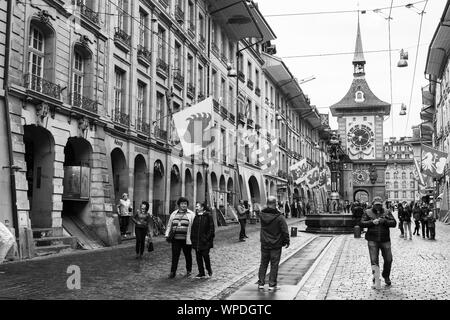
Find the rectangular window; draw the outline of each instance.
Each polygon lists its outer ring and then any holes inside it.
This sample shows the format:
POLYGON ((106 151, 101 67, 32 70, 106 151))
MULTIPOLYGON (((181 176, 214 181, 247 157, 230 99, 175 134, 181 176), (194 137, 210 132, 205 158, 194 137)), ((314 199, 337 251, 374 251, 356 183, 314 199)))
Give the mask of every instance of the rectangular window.
POLYGON ((166 42, 165 44, 166 37, 166 33, 165 29, 160 26, 158 26, 158 56, 161 60, 166 61, 166 42))
POLYGON ((224 32, 222 32, 221 35, 221 43, 222 49, 221 47, 222 51, 222 55, 226 57, 228 52, 227 49, 227 42, 226 37, 224 32))
POLYGON ((247 76, 248 80, 252 81, 252 66, 251 62, 248 62, 247 71, 247 76))
POLYGON ((221 78, 221 82, 220 93, 221 104, 222 106, 226 106, 226 100, 227 96, 226 95, 226 83, 224 78, 221 78))
POLYGON ((193 55, 192 57, 189 53, 188 55, 187 72, 188 78, 188 82, 192 85, 194 85, 194 64, 193 55))
POLYGON ((141 10, 139 12, 140 17, 139 22, 139 45, 145 48, 148 48, 147 44, 147 40, 148 20, 148 15, 145 11, 141 10))
POLYGON ((228 55, 229 62, 233 65, 234 65, 234 55, 235 57, 234 47, 233 43, 230 40, 228 47, 229 54, 228 55))
POLYGON ((234 98, 233 87, 231 86, 229 86, 228 95, 228 108, 229 110, 233 110, 232 113, 234 113, 234 103, 233 105, 234 98))
POLYGON ((212 85, 211 87, 212 91, 212 95, 214 99, 218 100, 218 96, 219 94, 217 86, 218 86, 217 71, 213 69, 212 72, 212 85))
POLYGON ((200 65, 198 65, 198 76, 197 74, 198 80, 198 86, 199 94, 203 94, 205 97, 204 84, 204 71, 202 66, 200 65))
POLYGON ((200 36, 204 39, 205 31, 205 25, 204 18, 202 14, 199 14, 199 32, 200 36))
POLYGON ((260 83, 259 85, 260 80, 259 71, 258 69, 255 69, 255 88, 260 88, 260 83))
POLYGON ((179 43, 175 42, 175 49, 174 62, 174 66, 176 70, 177 71, 181 73, 182 69, 182 61, 181 46, 179 43))
MULTIPOLYGON (((44 37, 42 33, 36 28, 32 27, 29 40, 29 71, 33 76, 41 78, 43 77, 44 61, 44 37)), ((34 88, 36 83, 36 87, 40 82, 39 80, 32 80, 32 89, 36 90, 39 88, 34 88)))
POLYGON ((137 106, 137 113, 136 118, 139 125, 140 127, 140 123, 145 120, 144 116, 144 111, 146 87, 145 84, 139 81, 138 82, 138 87, 137 106))
POLYGON ((194 3, 190 1, 188 1, 188 12, 189 26, 189 30, 192 30, 190 31, 195 32, 195 16, 194 3))
POLYGON ((118 19, 117 26, 120 30, 127 31, 126 26, 126 24, 125 15, 128 10, 127 9, 127 0, 118 0, 117 11, 118 9, 117 17, 118 19))
POLYGON ((114 112, 117 113, 123 112, 123 95, 124 87, 123 89, 124 79, 124 71, 120 70, 121 69, 116 68, 115 72, 115 76, 114 97, 114 112))
POLYGON ((83 58, 80 54, 79 52, 75 52, 74 57, 73 79, 73 94, 80 96, 83 94, 83 89, 84 67, 84 63, 83 58))
POLYGON ((156 121, 159 122, 158 127, 162 130, 165 128, 164 124, 165 106, 165 102, 164 104, 165 97, 163 93, 157 92, 157 96, 156 115, 156 121))

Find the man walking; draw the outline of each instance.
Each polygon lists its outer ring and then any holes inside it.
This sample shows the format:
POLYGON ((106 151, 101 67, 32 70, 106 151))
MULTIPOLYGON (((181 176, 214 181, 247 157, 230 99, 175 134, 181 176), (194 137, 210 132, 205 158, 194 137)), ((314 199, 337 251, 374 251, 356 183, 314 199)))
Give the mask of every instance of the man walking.
POLYGON ((238 218, 239 222, 241 227, 239 237, 239 241, 244 242, 245 240, 245 238, 247 238, 245 230, 246 225, 247 213, 247 209, 245 208, 243 200, 239 200, 239 204, 237 208, 238 218))
POLYGON ((382 275, 387 286, 391 285, 390 275, 393 258, 392 257, 390 237, 389 228, 395 228, 396 224, 396 221, 390 210, 384 210, 381 197, 374 197, 371 208, 365 211, 361 220, 361 225, 368 228, 365 238, 368 242, 369 251, 373 277, 373 284, 372 288, 377 289, 381 288, 380 278, 379 257, 379 251, 381 250, 384 262, 382 275))
POLYGON ((273 291, 279 289, 277 286, 277 282, 278 268, 281 256, 282 248, 284 246, 289 247, 290 242, 288 228, 285 218, 277 209, 277 199, 273 196, 269 196, 267 200, 267 207, 262 210, 261 217, 261 229, 260 233, 261 249, 261 261, 259 271, 258 289, 264 289, 266 274, 269 262, 271 263, 269 279, 269 291, 273 291))

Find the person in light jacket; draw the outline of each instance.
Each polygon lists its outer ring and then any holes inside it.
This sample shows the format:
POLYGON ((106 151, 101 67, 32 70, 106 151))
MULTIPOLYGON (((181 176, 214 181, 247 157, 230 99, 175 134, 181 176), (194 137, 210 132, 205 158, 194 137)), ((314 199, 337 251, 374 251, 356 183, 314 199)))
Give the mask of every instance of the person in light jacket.
POLYGON ((189 202, 187 198, 183 197, 180 197, 177 202, 179 209, 175 210, 170 216, 165 233, 166 240, 168 238, 171 231, 174 233, 174 238, 171 243, 172 245, 172 253, 171 270, 169 276, 170 279, 175 277, 181 252, 183 252, 186 262, 186 271, 187 269, 186 277, 190 276, 192 272, 192 258, 191 249, 192 251, 191 232, 192 224, 195 217, 195 213, 188 209, 189 202))

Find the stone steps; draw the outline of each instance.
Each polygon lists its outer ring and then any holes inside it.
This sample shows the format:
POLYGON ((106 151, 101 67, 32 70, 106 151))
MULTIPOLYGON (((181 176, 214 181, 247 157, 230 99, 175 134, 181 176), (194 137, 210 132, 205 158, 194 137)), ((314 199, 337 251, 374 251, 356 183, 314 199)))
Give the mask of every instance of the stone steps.
POLYGON ((58 244, 56 245, 51 245, 45 246, 35 247, 35 252, 36 256, 43 256, 55 254, 65 252, 69 252, 73 251, 71 245, 62 244, 58 244))

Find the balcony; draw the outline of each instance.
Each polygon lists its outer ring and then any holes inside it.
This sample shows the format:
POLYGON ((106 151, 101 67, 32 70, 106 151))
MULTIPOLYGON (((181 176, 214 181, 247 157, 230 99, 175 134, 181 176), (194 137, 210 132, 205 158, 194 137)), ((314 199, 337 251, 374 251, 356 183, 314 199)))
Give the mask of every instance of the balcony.
POLYGON ((229 113, 229 117, 227 118, 231 121, 230 122, 234 124, 235 122, 235 115, 233 113, 229 113))
POLYGON ((114 112, 113 117, 113 122, 115 122, 124 126, 128 127, 130 123, 130 119, 128 114, 122 112, 118 109, 117 108, 114 112))
POLYGON ((168 1, 169 0, 159 0, 159 3, 165 8, 167 8, 169 4, 168 1))
POLYGON ((200 34, 199 37, 199 46, 204 50, 206 48, 205 43, 206 45, 206 41, 204 35, 200 34))
POLYGON ((219 103, 214 97, 213 101, 213 105, 214 109, 218 114, 220 112, 220 108, 219 103))
POLYGON ((195 95, 195 85, 194 87, 193 83, 188 83, 187 86, 187 92, 186 92, 188 97, 192 99, 194 99, 195 95))
POLYGON ((175 8, 175 17, 176 21, 180 24, 183 24, 184 22, 185 17, 184 12, 180 6, 178 5, 176 5, 175 8))
POLYGON ((114 41, 116 45, 117 46, 125 52, 128 53, 131 47, 131 36, 129 35, 123 30, 117 27, 115 28, 114 41))
POLYGON ((136 130, 141 133, 146 134, 144 135, 148 136, 150 132, 150 127, 149 123, 146 122, 142 119, 137 119, 136 122, 136 130))
POLYGON ((237 75, 239 80, 243 82, 245 82, 245 76, 243 72, 242 71, 238 71, 237 75))
POLYGON ((165 61, 160 58, 158 58, 157 61, 157 72, 162 78, 166 79, 168 75, 169 66, 165 61))
POLYGON ((255 125, 255 130, 259 131, 261 128, 261 127, 257 122, 255 125))
POLYGON ((37 76, 30 74, 26 74, 24 77, 24 84, 26 88, 31 90, 53 98, 60 100, 61 98, 61 89, 60 85, 57 85, 47 80, 37 76))
POLYGON ((141 45, 139 45, 137 49, 137 57, 139 62, 145 66, 148 67, 151 65, 151 52, 143 46, 141 45))
POLYGON ((253 128, 254 124, 254 121, 252 119, 248 118, 247 121, 247 127, 252 128, 253 128))
POLYGON ((271 134, 267 132, 266 135, 266 139, 269 141, 271 141, 271 134))
POLYGON ((214 54, 218 57, 220 57, 220 52, 219 48, 215 42, 212 42, 211 45, 211 49, 214 54))
POLYGON ((255 89, 255 93, 259 98, 261 95, 261 89, 258 87, 256 87, 255 89))
MULTIPOLYGON (((265 99, 265 104, 269 105, 269 100, 267 96, 265 99)), ((266 92, 266 94, 267 94, 267 93, 266 92)))
POLYGON ((239 112, 238 115, 238 120, 244 124, 245 122, 245 117, 243 113, 239 112))
POLYGON ((221 113, 224 118, 227 118, 228 116, 228 112, 227 108, 226 108, 223 106, 221 106, 220 111, 221 109, 221 113))
POLYGON ((189 34, 191 38, 195 38, 195 33, 196 27, 194 23, 193 22, 189 22, 188 30, 188 34, 189 34))
POLYGON ((98 112, 98 102, 90 99, 77 93, 73 93, 72 92, 71 97, 72 106, 77 107, 90 112, 97 114, 98 112))
POLYGON ((91 22, 97 25, 99 25, 99 14, 84 4, 82 0, 72 0, 72 4, 73 6, 76 2, 76 6, 79 8, 81 15, 91 22))
POLYGON ((179 70, 174 73, 174 85, 179 88, 178 89, 182 90, 184 87, 184 77, 179 70))
POLYGON ((226 155, 222 155, 222 161, 225 166, 227 163, 227 156, 226 155))
POLYGON ((167 131, 165 130, 163 130, 157 127, 155 127, 154 130, 154 136, 159 139, 164 140, 166 141, 168 136, 167 131))
POLYGON ((254 86, 253 81, 249 79, 247 81, 247 87, 251 90, 253 90, 254 86))

